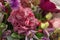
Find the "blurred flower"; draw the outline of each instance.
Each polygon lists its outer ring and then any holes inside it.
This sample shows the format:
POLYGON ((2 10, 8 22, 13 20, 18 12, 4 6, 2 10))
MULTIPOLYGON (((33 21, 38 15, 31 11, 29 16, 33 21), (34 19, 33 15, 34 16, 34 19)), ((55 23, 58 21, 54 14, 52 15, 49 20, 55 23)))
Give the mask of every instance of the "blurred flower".
POLYGON ((47 37, 42 37, 41 40, 51 40, 47 37))
POLYGON ((53 18, 51 21, 51 22, 53 25, 53 27, 57 29, 57 28, 60 29, 60 18, 53 18))
POLYGON ((55 29, 51 35, 50 36, 50 40, 59 40, 60 38, 60 29, 55 29))
POLYGON ((47 15, 45 16, 47 20, 50 20, 52 17, 53 16, 51 12, 47 13, 49 14, 45 14, 47 15))
POLYGON ((25 34, 30 30, 35 30, 36 28, 39 24, 39 22, 35 17, 32 11, 30 10, 32 9, 26 8, 22 10, 20 9, 19 9, 15 11, 13 10, 10 15, 8 19, 8 22, 11 22, 13 26, 14 31, 17 32, 18 32, 18 34, 24 33, 25 34))
POLYGON ((60 12, 60 10, 58 9, 56 9, 56 5, 52 2, 49 1, 51 0, 41 0, 40 5, 39 5, 42 10, 50 12, 60 12))
POLYGON ((56 1, 58 0, 49 0, 52 2, 56 5, 57 9, 59 9, 60 11, 60 0, 56 1))
POLYGON ((19 8, 20 4, 20 0, 4 0, 8 2, 6 3, 10 3, 8 4, 10 5, 12 9, 16 9, 19 8))
POLYGON ((56 29, 52 28, 48 28, 46 30, 50 33, 48 34, 54 33, 52 32, 56 29))
POLYGON ((8 31, 4 31, 2 35, 2 38, 4 39, 8 38, 6 37, 11 35, 11 30, 6 30, 8 31))
POLYGON ((41 28, 44 29, 48 28, 49 24, 48 22, 44 22, 46 23, 41 23, 41 28))
POLYGON ((32 30, 30 30, 27 34, 25 38, 25 40, 29 40, 27 39, 33 40, 33 38, 39 40, 39 38, 35 35, 36 33, 36 31, 32 30))
POLYGON ((44 29, 43 34, 44 32, 44 36, 49 37, 50 35, 47 29, 44 29))

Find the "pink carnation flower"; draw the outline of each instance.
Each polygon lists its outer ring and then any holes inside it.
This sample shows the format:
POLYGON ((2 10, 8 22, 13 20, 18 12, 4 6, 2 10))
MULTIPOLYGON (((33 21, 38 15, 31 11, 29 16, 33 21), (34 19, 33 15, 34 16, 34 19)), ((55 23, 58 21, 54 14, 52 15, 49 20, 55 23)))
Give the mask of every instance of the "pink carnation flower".
POLYGON ((37 26, 39 23, 39 22, 35 17, 32 11, 30 10, 32 9, 26 8, 25 9, 21 9, 23 10, 19 9, 14 11, 15 10, 12 11, 8 19, 8 22, 11 22, 13 26, 14 31, 17 32, 19 33, 17 34, 26 33, 28 32, 26 31, 35 30, 37 26))
POLYGON ((51 20, 51 24, 52 23, 54 28, 60 28, 60 18, 53 18, 55 19, 51 20))

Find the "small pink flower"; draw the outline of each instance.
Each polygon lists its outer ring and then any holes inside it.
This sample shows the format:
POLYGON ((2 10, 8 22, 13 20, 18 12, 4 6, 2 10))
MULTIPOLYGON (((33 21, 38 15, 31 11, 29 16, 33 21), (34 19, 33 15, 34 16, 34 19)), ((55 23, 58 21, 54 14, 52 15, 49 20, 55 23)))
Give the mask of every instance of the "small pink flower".
POLYGON ((54 28, 60 28, 60 18, 53 18, 55 19, 51 20, 51 24, 52 23, 54 28))
POLYGON ((13 26, 14 31, 19 33, 20 34, 21 33, 25 33, 30 30, 35 30, 39 23, 39 22, 35 17, 33 13, 30 8, 23 8, 21 11, 21 7, 20 9, 13 11, 15 10, 12 11, 8 19, 8 21, 9 23, 10 21, 13 26))

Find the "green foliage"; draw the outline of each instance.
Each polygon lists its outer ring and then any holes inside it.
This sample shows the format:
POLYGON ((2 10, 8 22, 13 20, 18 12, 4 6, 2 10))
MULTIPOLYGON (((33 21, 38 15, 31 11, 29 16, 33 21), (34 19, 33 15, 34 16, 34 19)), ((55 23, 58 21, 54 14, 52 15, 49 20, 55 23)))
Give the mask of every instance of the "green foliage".
POLYGON ((43 34, 41 33, 36 33, 36 36, 39 38, 43 37, 43 34))
POLYGON ((2 35, 2 31, 0 29, 0 38, 2 35))
POLYGON ((16 33, 12 33, 11 36, 13 38, 20 39, 24 37, 20 35, 19 35, 16 33))

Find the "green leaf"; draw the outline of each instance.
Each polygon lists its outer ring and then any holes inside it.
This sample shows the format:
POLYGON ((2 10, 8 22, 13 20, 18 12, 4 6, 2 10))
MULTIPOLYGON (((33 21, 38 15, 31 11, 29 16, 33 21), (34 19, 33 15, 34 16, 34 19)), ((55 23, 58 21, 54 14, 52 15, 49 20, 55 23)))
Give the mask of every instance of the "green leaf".
POLYGON ((24 37, 22 36, 21 36, 16 33, 12 33, 11 37, 20 39, 24 37))
POLYGON ((18 39, 10 37, 12 36, 7 36, 7 40, 20 40, 18 39))
POLYGON ((36 35, 39 39, 40 38, 44 35, 41 33, 36 33, 36 35))
POLYGON ((10 36, 7 36, 7 40, 12 40, 14 39, 10 36))
POLYGON ((11 36, 7 36, 7 40, 20 40, 18 39, 12 38, 11 36))
POLYGON ((35 17, 40 20, 42 18, 41 14, 37 13, 35 13, 35 17))

